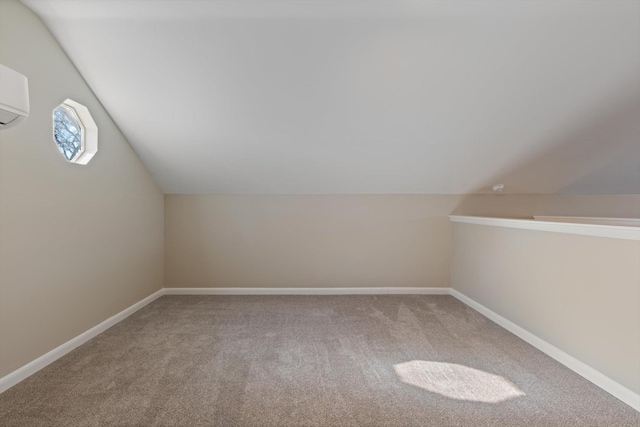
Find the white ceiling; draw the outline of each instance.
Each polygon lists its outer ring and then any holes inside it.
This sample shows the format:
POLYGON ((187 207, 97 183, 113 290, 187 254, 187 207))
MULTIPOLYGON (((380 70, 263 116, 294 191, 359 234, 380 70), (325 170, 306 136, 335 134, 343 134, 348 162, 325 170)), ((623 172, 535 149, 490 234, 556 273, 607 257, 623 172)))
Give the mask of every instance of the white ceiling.
POLYGON ((166 193, 466 193, 484 191, 492 184, 503 181, 509 192, 640 193, 640 1, 383 1, 23 0, 47 25, 166 193))

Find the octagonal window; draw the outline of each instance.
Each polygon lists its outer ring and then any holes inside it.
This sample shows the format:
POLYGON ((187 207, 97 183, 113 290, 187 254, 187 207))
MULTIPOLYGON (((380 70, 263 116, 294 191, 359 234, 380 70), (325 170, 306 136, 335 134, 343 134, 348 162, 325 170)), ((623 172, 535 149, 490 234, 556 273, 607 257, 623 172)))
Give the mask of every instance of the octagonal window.
POLYGON ((53 131, 54 141, 58 149, 65 159, 71 163, 84 164, 88 163, 97 151, 97 127, 88 110, 86 107, 72 100, 68 99, 53 110, 53 131))

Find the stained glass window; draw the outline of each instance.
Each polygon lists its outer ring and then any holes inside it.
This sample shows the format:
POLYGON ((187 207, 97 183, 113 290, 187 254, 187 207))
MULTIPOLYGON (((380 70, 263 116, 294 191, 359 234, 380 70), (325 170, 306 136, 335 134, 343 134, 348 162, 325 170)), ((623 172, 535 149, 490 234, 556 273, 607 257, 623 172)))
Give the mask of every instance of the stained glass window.
POLYGON ((54 137, 58 148, 65 158, 70 161, 82 151, 82 126, 74 111, 64 105, 60 105, 53 111, 54 123, 54 137))

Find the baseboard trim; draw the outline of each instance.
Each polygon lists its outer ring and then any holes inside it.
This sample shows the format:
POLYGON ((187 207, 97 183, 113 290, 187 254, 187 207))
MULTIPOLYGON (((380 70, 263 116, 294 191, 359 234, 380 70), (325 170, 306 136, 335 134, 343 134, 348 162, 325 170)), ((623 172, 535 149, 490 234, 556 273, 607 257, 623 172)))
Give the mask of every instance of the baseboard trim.
POLYGON ((451 295, 525 341, 532 345, 636 410, 640 412, 640 394, 636 393, 535 335, 454 289, 439 287, 432 288, 412 287, 370 287, 368 288, 167 288, 161 289, 72 339, 0 379, 0 393, 7 390, 131 315, 142 308, 164 295, 451 295))
POLYGON ((434 295, 449 295, 449 288, 435 288, 407 287, 397 288, 391 287, 379 288, 374 288, 165 288, 161 289, 81 334, 12 372, 0 378, 0 393, 2 393, 70 352, 126 318, 163 295, 375 295, 379 294, 434 295))
POLYGON ((640 395, 631 390, 551 344, 526 330, 465 295, 456 290, 451 287, 450 294, 454 297, 533 346, 545 353, 554 359, 609 393, 634 409, 640 412, 640 395))
POLYGON ((165 295, 393 295, 449 295, 449 287, 440 288, 432 287, 428 288, 418 287, 358 287, 356 288, 164 288, 165 295))
POLYGON ((165 289, 161 289, 113 316, 107 319, 90 329, 32 361, 12 372, 0 378, 0 393, 5 391, 44 368, 50 364, 68 353, 126 318, 163 295, 165 289))

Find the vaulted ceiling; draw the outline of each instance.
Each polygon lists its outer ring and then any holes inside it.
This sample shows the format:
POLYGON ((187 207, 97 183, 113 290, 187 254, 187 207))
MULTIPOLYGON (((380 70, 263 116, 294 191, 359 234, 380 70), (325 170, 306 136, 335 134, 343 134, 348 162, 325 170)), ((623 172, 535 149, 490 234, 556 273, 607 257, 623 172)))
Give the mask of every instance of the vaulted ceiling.
POLYGON ((43 20, 166 193, 310 193, 469 193, 486 191, 493 183, 505 183, 507 193, 640 193, 640 1, 362 1, 50 0, 21 0, 43 20))

